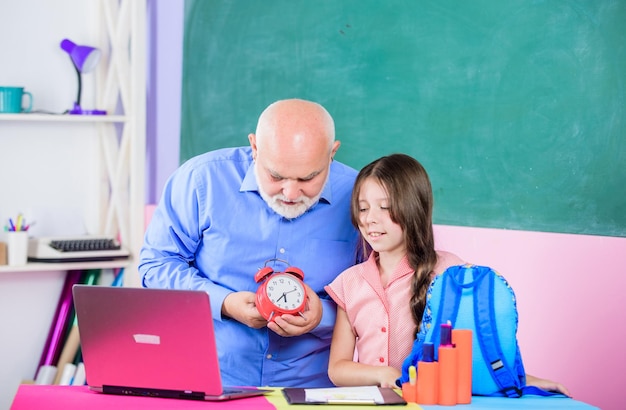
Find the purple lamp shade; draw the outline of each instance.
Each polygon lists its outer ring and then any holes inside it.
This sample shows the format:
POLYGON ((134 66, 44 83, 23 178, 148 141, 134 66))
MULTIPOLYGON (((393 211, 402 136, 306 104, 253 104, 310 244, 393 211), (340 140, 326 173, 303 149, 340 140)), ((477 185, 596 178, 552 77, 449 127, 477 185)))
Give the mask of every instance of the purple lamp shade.
POLYGON ((100 58, 100 50, 89 46, 83 46, 77 45, 68 39, 64 39, 61 43, 61 48, 68 53, 73 63, 81 73, 86 73, 92 71, 96 66, 100 58))
POLYGON ((83 110, 80 106, 82 83, 82 73, 87 73, 93 70, 96 66, 100 58, 100 50, 93 47, 78 45, 68 39, 64 39, 60 45, 63 50, 68 53, 76 70, 78 78, 78 92, 76 101, 72 110, 67 111, 70 114, 105 115, 107 111, 97 110, 83 110))

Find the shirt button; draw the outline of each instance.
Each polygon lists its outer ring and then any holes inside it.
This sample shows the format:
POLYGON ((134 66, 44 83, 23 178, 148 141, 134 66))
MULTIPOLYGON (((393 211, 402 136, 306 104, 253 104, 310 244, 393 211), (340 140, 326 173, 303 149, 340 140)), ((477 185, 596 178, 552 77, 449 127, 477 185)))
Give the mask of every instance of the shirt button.
POLYGON ((272 359, 272 354, 267 354, 266 357, 267 360, 272 359))
POLYGON ((282 254, 286 253, 285 252, 285 249, 283 248, 282 248, 278 251, 282 254))
POLYGON ((381 332, 385 333, 387 331, 386 327, 382 327, 381 330, 381 332))
POLYGON ((380 363, 384 363, 385 359, 382 357, 380 357, 379 360, 380 363))

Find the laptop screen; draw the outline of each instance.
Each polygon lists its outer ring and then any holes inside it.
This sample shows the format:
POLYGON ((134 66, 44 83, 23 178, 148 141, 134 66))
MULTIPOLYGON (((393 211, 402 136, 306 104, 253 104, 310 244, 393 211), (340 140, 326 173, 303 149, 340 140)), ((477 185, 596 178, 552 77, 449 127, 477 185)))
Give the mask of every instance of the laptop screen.
POLYGON ((79 329, 87 383, 92 390, 103 391, 105 386, 203 393, 207 395, 221 395, 223 390, 221 381, 208 293, 196 291, 74 285, 73 293, 79 329))

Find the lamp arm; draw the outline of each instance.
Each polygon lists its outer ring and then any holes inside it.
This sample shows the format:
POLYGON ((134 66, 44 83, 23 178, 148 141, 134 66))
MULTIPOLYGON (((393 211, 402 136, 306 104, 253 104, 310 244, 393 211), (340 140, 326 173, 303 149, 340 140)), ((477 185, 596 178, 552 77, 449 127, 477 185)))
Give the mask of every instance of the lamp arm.
POLYGON ((77 74, 78 80, 78 88, 76 102, 76 104, 79 108, 81 103, 82 81, 82 78, 81 73, 78 68, 74 63, 73 65, 77 74))

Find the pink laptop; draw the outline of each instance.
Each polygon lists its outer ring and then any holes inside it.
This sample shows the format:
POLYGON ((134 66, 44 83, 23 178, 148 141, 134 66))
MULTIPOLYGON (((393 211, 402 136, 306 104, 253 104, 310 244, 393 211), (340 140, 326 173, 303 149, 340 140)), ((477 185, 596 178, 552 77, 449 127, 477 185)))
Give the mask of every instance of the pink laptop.
POLYGON ((142 288, 75 285, 73 289, 74 304, 76 310, 87 383, 90 389, 102 393, 215 401, 262 395, 270 391, 256 388, 228 387, 222 386, 208 293, 200 291, 152 289, 142 288))

